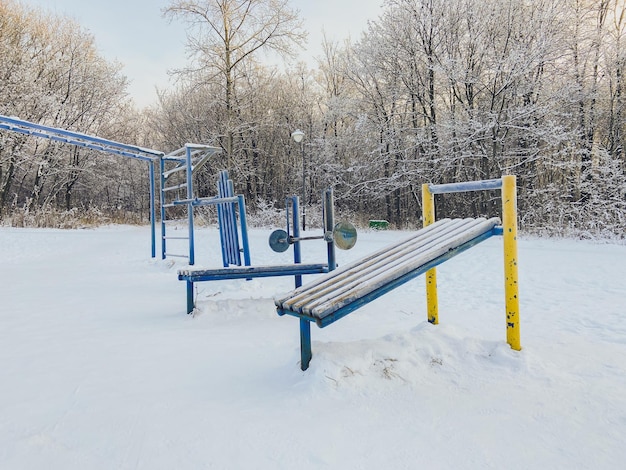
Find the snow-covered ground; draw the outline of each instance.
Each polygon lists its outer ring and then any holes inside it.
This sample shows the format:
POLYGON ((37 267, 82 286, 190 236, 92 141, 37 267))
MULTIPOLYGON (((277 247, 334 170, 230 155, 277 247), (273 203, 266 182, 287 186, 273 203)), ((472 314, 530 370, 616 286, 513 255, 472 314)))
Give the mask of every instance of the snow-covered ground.
MULTIPOLYGON (((523 239, 519 243, 522 352, 511 351, 505 341, 502 241, 495 237, 442 265, 438 271, 441 325, 432 326, 426 320, 423 277, 411 282, 325 329, 312 328, 314 357, 307 372, 299 370, 298 319, 276 315, 272 295, 291 289, 292 277, 198 283, 198 315, 185 315, 185 284, 176 279, 176 270, 184 264, 150 259, 148 228, 107 227, 91 230, 0 229, 0 469, 418 469, 624 469, 626 453, 626 246, 563 240, 523 239)), ((403 232, 361 232, 356 248, 337 254, 340 265, 406 236, 403 232)), ((197 233, 197 266, 219 266, 219 237, 212 228, 197 233)), ((273 254, 267 246, 268 230, 251 231, 253 264, 289 262, 290 253, 273 254)), ((306 261, 325 260, 322 242, 308 242, 304 247, 306 261)))

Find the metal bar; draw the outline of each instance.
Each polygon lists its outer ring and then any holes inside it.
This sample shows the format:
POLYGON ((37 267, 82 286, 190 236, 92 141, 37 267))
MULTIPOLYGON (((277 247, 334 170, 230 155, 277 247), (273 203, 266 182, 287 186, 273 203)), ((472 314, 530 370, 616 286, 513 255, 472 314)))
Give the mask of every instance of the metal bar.
POLYGON ((300 324, 300 336, 301 358, 301 370, 304 371, 308 369, 312 358, 311 335, 311 326, 309 321, 301 318, 299 322, 300 324))
MULTIPOLYGON (((231 243, 232 241, 231 250, 231 255, 236 265, 241 266, 241 258, 239 246, 239 237, 238 230, 237 215, 234 203, 229 203, 228 208, 230 215, 230 221, 231 243)), ((228 189, 228 196, 233 198, 234 194, 234 186, 232 180, 228 179, 227 181, 228 189)))
MULTIPOLYGON (((330 188, 324 192, 323 218, 324 216, 324 230, 325 234, 333 231, 335 223, 334 216, 334 197, 332 188, 330 188)), ((329 268, 332 272, 336 267, 336 257, 334 240, 332 238, 327 241, 327 256, 329 268)))
POLYGON ((178 275, 178 280, 187 280, 195 282, 240 279, 290 276, 325 273, 329 272, 328 267, 325 263, 311 264, 301 264, 285 265, 255 266, 237 267, 230 267, 211 269, 187 269, 179 270, 178 275))
POLYGON ((170 253, 166 253, 165 255, 170 257, 185 258, 189 258, 188 255, 174 254, 170 253))
MULTIPOLYGON (((429 322, 435 325, 439 323, 438 312, 438 297, 437 288, 436 269, 434 268, 426 272, 426 285, 427 307, 427 318, 429 322)), ((423 227, 427 227, 435 222, 435 215, 434 196, 428 184, 424 184, 422 187, 422 199, 423 221, 423 227)))
MULTIPOLYGON (((226 245, 226 240, 225 225, 226 221, 224 211, 224 204, 217 204, 218 219, 218 223, 220 239, 220 247, 221 249, 223 266, 228 267, 230 263, 228 261, 228 255, 226 245)), ((218 197, 222 197, 226 195, 223 192, 223 187, 221 183, 222 177, 222 171, 220 173, 217 184, 218 197)))
POLYGON ((194 306, 193 289, 193 282, 188 280, 186 283, 186 287, 187 309, 187 314, 191 314, 193 312, 195 305, 194 306))
MULTIPOLYGON (((194 231, 194 216, 192 204, 187 206, 188 216, 189 247, 189 264, 194 266, 195 260, 194 231)), ((186 147, 186 162, 187 172, 186 176, 187 188, 187 199, 193 199, 193 175, 191 169, 192 162, 191 159, 191 149, 186 147)))
POLYGON ((165 163, 163 158, 159 158, 160 166, 160 201, 161 235, 161 259, 165 259, 166 247, 166 243, 165 239, 166 233, 166 222, 165 199, 165 193, 163 192, 163 188, 165 184, 164 167, 165 163))
POLYGON ((155 202, 155 171, 154 162, 152 159, 149 163, 149 168, 150 190, 149 188, 150 196, 150 214, 151 236, 151 257, 154 258, 156 257, 156 224, 155 217, 156 219, 155 202))
POLYGON ((493 190, 502 189, 502 178, 497 179, 477 181, 456 183, 440 184, 438 185, 428 184, 429 188, 431 194, 440 194, 472 191, 493 190))
POLYGON ((245 266, 250 266, 251 264, 250 248, 249 246, 248 231, 246 215, 246 211, 245 200, 243 195, 238 195, 239 202, 238 200, 240 218, 242 243, 242 247, 244 256, 244 262, 245 266))
POLYGON ((230 203, 238 203, 239 201, 238 196, 228 197, 218 197, 203 198, 183 199, 174 201, 172 204, 173 206, 180 205, 191 204, 195 206, 212 205, 216 205, 230 203))
POLYGON ((188 187, 186 183, 182 183, 177 185, 168 187, 164 187, 163 190, 164 191, 166 192, 188 187))
POLYGON ((504 261, 505 295, 507 338, 507 342, 513 350, 521 350, 519 318, 518 268, 517 247, 517 220, 516 197, 516 177, 512 175, 508 175, 503 178, 504 184, 502 194, 504 261))
POLYGON ((184 148, 195 149, 204 149, 213 150, 217 152, 222 150, 221 147, 217 147, 203 144, 190 143, 186 143, 184 148))
MULTIPOLYGON (((221 204, 222 210, 222 217, 223 225, 221 228, 224 238, 224 245, 223 250, 225 254, 224 266, 227 266, 231 264, 240 265, 234 252, 236 251, 236 239, 233 237, 232 204, 224 203, 221 204)), ((221 171, 219 178, 219 192, 220 196, 225 197, 231 196, 230 191, 230 187, 228 183, 228 175, 226 171, 221 171)))
MULTIPOLYGON (((301 370, 306 371, 308 368, 312 357, 311 336, 310 325, 309 321, 300 318, 299 326, 301 361, 301 370)), ((292 196, 293 238, 295 241, 293 245, 294 253, 294 263, 298 264, 301 263, 301 244, 299 240, 300 238, 300 226, 298 222, 299 214, 299 202, 297 196, 292 196)), ((294 279, 296 289, 302 285, 302 276, 297 274, 294 279)))
POLYGON ((0 128, 28 135, 40 137, 84 147, 144 160, 149 160, 163 156, 163 152, 126 144, 81 133, 34 123, 16 118, 0 115, 0 128))
MULTIPOLYGON (((164 172, 164 175, 166 179, 173 174, 182 171, 186 170, 186 166, 183 162, 183 164, 182 164, 164 172)), ((164 162, 166 160, 172 160, 170 159, 164 158, 164 162)), ((183 161, 184 162, 184 158, 183 161)))
POLYGON ((288 240, 290 243, 294 243, 296 241, 305 241, 314 240, 325 239, 324 235, 320 235, 318 236, 298 237, 299 238, 293 237, 289 237, 288 240))

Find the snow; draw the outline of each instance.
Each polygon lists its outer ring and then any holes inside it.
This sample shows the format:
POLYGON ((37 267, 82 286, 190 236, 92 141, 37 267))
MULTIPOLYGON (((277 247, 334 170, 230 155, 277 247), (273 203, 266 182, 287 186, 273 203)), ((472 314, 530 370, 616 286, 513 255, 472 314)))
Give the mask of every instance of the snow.
MULTIPOLYGON (((626 288, 626 246, 568 240, 522 239, 519 243, 522 352, 512 351, 505 342, 502 239, 492 238, 438 267, 440 326, 426 323, 423 276, 407 284, 324 329, 313 328, 313 358, 309 371, 299 370, 298 319, 276 315, 272 296, 290 290, 292 278, 268 278, 198 283, 198 313, 185 315, 185 283, 176 280, 176 272, 184 263, 149 258, 149 227, 113 226, 72 231, 0 228, 0 468, 5 469, 345 469, 621 468, 626 458, 626 288)), ((396 231, 363 232, 354 250, 338 253, 338 263, 346 263, 408 236, 396 231)), ((213 228, 196 233, 197 266, 219 267, 219 237, 213 228)), ((270 230, 251 230, 253 264, 289 263, 290 252, 275 254, 266 246, 270 230)), ((324 261, 323 243, 309 242, 304 247, 305 262, 324 261)))

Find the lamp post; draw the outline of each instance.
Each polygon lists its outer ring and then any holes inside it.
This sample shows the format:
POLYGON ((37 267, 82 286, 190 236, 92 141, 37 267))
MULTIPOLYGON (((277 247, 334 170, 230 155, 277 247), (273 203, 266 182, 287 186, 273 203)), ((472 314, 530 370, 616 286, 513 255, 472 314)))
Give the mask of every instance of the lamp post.
POLYGON ((304 148, 303 139, 305 135, 304 132, 299 129, 297 129, 290 135, 296 143, 300 143, 301 147, 302 159, 302 216, 302 231, 306 230, 306 212, 305 208, 306 198, 306 186, 305 188, 306 170, 304 148))

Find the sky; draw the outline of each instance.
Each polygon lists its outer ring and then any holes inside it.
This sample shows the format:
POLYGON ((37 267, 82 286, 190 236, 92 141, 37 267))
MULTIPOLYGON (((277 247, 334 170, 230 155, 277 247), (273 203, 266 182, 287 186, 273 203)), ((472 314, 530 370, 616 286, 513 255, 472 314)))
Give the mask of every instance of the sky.
MULTIPOLYGON (((139 107, 151 105, 156 100, 156 87, 163 90, 171 84, 168 70, 182 67, 187 61, 185 46, 186 38, 184 25, 180 19, 172 22, 162 16, 161 10, 169 4, 169 0, 110 0, 104 1, 82 0, 20 0, 22 4, 43 9, 52 13, 72 17, 94 36, 96 45, 106 59, 119 61, 123 66, 123 74, 130 79, 129 92, 139 107)), ((321 51, 322 30, 329 39, 340 41, 349 37, 356 39, 366 27, 367 21, 376 19, 380 14, 383 0, 291 0, 291 6, 299 11, 309 35, 307 49, 301 52, 299 59, 312 64, 321 51)))

